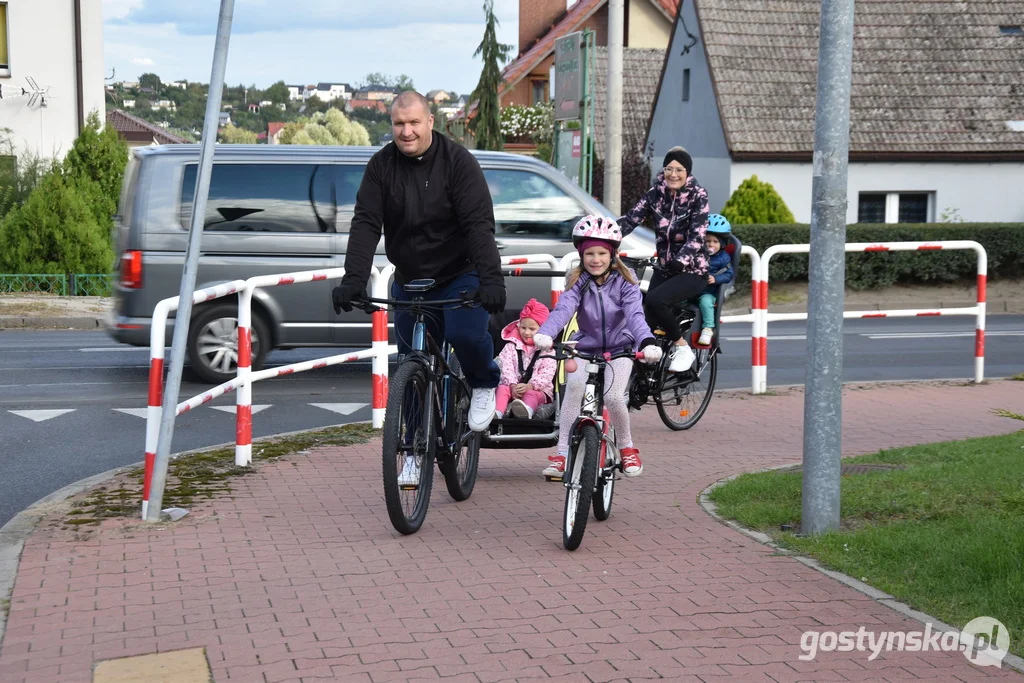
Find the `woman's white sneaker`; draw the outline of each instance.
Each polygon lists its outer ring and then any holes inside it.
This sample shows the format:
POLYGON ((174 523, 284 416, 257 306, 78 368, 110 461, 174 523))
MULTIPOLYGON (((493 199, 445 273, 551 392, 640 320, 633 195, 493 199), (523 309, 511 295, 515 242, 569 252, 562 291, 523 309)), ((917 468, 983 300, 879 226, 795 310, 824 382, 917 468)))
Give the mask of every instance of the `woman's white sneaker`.
POLYGON ((668 371, 676 373, 685 371, 690 369, 696 359, 696 355, 688 345, 675 345, 672 351, 668 368, 668 371))

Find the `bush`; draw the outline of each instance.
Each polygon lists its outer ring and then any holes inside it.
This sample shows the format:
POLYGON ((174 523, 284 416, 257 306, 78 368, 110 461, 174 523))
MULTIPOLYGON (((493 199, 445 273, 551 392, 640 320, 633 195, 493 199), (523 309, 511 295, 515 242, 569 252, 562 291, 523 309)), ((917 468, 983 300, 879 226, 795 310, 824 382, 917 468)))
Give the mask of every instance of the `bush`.
POLYGON ((796 220, 783 200, 770 183, 760 181, 755 175, 745 179, 732 194, 720 213, 733 224, 791 224, 796 220))
POLYGON ((102 223, 97 219, 97 205, 105 203, 99 185, 90 180, 68 177, 56 170, 46 175, 24 204, 7 215, 0 226, 0 272, 13 273, 60 274, 81 273, 105 273, 111 270, 113 259, 109 221, 102 223))
POLYGON ((56 163, 52 158, 43 158, 25 151, 20 158, 16 156, 17 150, 12 142, 10 129, 0 128, 0 220, 14 209, 22 205, 44 176, 52 170, 56 163))
MULTIPOLYGON (((847 243, 958 240, 975 240, 987 251, 989 279, 1019 279, 1024 277, 1024 225, 1015 223, 932 223, 928 224, 852 224, 847 226, 847 243)), ((897 284, 912 284, 973 281, 976 274, 976 254, 970 250, 920 252, 849 253, 846 259, 846 285, 855 290, 877 289, 897 284)), ((775 244, 807 244, 810 239, 810 227, 804 224, 748 225, 734 225, 734 231, 744 244, 751 246, 761 253, 775 244)), ((772 258, 770 266, 770 282, 793 281, 806 281, 808 277, 808 255, 781 255, 772 258)), ((736 280, 738 287, 750 282, 749 259, 743 259, 736 280)))

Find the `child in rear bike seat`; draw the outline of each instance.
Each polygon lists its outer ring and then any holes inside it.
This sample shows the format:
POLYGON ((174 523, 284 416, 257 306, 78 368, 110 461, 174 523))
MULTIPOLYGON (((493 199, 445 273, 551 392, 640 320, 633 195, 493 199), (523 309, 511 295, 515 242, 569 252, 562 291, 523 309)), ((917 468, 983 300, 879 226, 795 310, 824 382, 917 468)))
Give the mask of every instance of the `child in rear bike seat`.
POLYGON ((725 249, 730 240, 731 224, 725 217, 719 214, 709 215, 707 232, 705 238, 705 248, 709 257, 709 266, 708 285, 698 300, 702 318, 702 328, 698 343, 701 347, 710 345, 713 339, 715 323, 715 315, 714 308, 717 301, 720 287, 732 281, 734 277, 732 257, 725 249))
POLYGON ((553 380, 558 364, 552 356, 542 356, 533 343, 534 335, 550 315, 549 309, 535 299, 530 299, 522 310, 518 321, 510 323, 501 331, 501 338, 510 342, 503 347, 496 360, 501 371, 500 382, 496 392, 496 404, 495 417, 501 420, 507 409, 513 417, 532 419, 539 408, 553 400, 553 380))
MULTIPOLYGON (((643 350, 644 362, 655 363, 661 359, 662 353, 645 319, 640 289, 635 274, 620 261, 617 254, 623 235, 613 218, 592 215, 581 218, 572 232, 573 243, 580 254, 581 264, 567 275, 565 290, 548 319, 533 337, 535 346, 543 352, 552 347, 554 338, 576 314, 579 331, 574 337, 578 350, 590 353, 616 353, 628 350, 643 350)), ((614 427, 622 460, 623 473, 628 477, 638 476, 644 471, 638 450, 633 446, 626 400, 626 390, 633 364, 632 358, 618 358, 610 362, 605 369, 604 400, 614 427)), ((543 471, 544 476, 561 476, 564 472, 571 430, 579 412, 588 376, 585 363, 579 363, 576 370, 568 375, 561 411, 557 454, 548 458, 550 463, 543 471)))

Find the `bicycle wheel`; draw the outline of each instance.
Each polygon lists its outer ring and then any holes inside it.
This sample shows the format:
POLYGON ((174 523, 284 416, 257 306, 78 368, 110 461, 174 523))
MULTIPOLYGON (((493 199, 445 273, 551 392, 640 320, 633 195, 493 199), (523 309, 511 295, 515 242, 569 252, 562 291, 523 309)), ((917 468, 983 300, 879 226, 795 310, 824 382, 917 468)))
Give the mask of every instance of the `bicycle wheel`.
POLYGON ((659 414, 664 424, 670 429, 677 431, 690 429, 701 419, 711 400, 717 376, 717 354, 715 350, 695 349, 697 357, 693 369, 679 373, 670 373, 665 370, 667 364, 663 365, 656 401, 659 414))
POLYGON ((383 432, 382 467, 385 498, 388 514, 395 529, 403 534, 412 534, 418 530, 426 517, 432 484, 435 441, 432 434, 427 433, 427 419, 430 402, 427 377, 424 367, 417 362, 407 362, 399 365, 391 380, 383 432))
MULTIPOLYGON (((468 422, 468 414, 470 395, 463 383, 452 379, 450 399, 447 406, 445 423, 447 443, 452 445, 452 450, 439 460, 439 466, 445 479, 447 489, 451 497, 457 501, 463 501, 469 498, 474 488, 479 464, 480 434, 469 429, 468 422)), ((452 372, 461 375, 453 355, 452 372)))
POLYGON ((600 470, 597 474, 597 483, 592 499, 594 515, 598 521, 605 521, 610 516, 614 493, 614 487, 616 479, 616 470, 618 466, 618 455, 615 441, 614 428, 609 428, 608 441, 603 442, 601 447, 605 450, 605 457, 600 470))
POLYGON ((565 549, 576 550, 582 541, 589 515, 592 495, 595 486, 600 445, 600 434, 594 424, 585 424, 580 427, 579 441, 565 473, 568 478, 563 521, 563 542, 565 549))

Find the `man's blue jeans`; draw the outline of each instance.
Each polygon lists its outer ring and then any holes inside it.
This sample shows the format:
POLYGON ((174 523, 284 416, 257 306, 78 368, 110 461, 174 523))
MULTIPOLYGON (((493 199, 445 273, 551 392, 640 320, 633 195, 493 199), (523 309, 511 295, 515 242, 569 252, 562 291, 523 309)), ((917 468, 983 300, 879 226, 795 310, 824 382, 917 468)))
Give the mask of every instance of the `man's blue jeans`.
MULTIPOLYGON (((488 330, 489 314, 478 305, 472 307, 456 306, 447 306, 426 317, 427 329, 434 340, 440 346, 443 341, 450 343, 461 365, 467 384, 472 388, 493 388, 499 386, 500 370, 494 359, 493 342, 488 330)), ((397 282, 392 284, 392 298, 400 300, 410 300, 415 296, 423 296, 427 301, 460 298, 464 292, 476 289, 479 285, 479 275, 474 271, 460 276, 446 284, 423 293, 407 293, 397 282)), ((395 332, 400 354, 407 354, 411 347, 415 315, 402 310, 397 312, 395 318, 395 332)))

